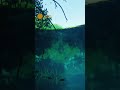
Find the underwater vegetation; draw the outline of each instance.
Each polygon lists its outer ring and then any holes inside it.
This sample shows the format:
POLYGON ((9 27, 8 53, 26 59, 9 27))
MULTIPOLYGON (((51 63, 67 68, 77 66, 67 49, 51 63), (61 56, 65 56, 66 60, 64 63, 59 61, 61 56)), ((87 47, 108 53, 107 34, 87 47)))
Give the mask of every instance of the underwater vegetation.
POLYGON ((44 60, 39 60, 42 59, 42 58, 36 55, 36 59, 34 60, 36 60, 35 65, 35 73, 36 87, 37 89, 35 90, 40 90, 40 88, 45 89, 49 89, 47 88, 53 89, 63 86, 66 80, 64 74, 64 68, 63 64, 57 63, 51 60, 48 59, 44 60))
POLYGON ((74 47, 70 46, 66 43, 61 42, 63 41, 59 41, 56 43, 54 43, 50 46, 52 47, 45 50, 43 55, 43 59, 48 59, 48 58, 52 60, 57 62, 62 63, 67 62, 65 61, 70 60, 71 57, 76 57, 74 56, 78 57, 80 53, 80 51, 78 47, 74 47))
POLYGON ((49 31, 51 30, 45 31, 40 31, 36 32, 36 51, 35 60, 35 64, 36 90, 42 90, 40 89, 47 90, 47 89, 54 90, 84 90, 85 84, 84 85, 85 80, 84 75, 85 77, 85 60, 84 41, 84 24, 83 26, 79 26, 74 28, 59 30, 59 28, 56 32, 55 30, 49 31))
POLYGON ((56 85, 59 81, 64 81, 65 80, 64 77, 64 69, 62 64, 59 64, 54 62, 44 61, 40 61, 40 62, 35 64, 35 68, 36 72, 35 71, 36 75, 36 80, 40 81, 40 79, 52 80, 55 81, 56 85))
POLYGON ((35 69, 36 75, 35 73, 36 79, 36 85, 37 90, 41 89, 48 89, 48 88, 45 87, 48 85, 49 89, 50 89, 55 90, 84 90, 84 85, 85 77, 84 79, 85 73, 85 53, 83 45, 84 45, 84 38, 83 40, 84 34, 84 26, 79 26, 79 27, 62 30, 54 31, 41 31, 37 32, 36 41, 36 46, 35 65, 35 69), (42 42, 42 46, 41 44, 42 42))
POLYGON ((70 45, 64 42, 60 41, 57 42, 52 44, 51 47, 52 48, 49 48, 45 49, 44 54, 40 55, 41 56, 36 56, 36 61, 37 59, 36 63, 37 62, 44 60, 48 60, 48 59, 53 61, 54 62, 63 64, 65 69, 67 70, 68 68, 68 71, 70 67, 73 68, 71 67, 78 69, 80 66, 79 65, 84 62, 85 56, 84 52, 82 51, 77 47, 70 46, 70 45))
MULTIPOLYGON (((50 86, 49 87, 54 89, 58 87, 66 87, 66 85, 65 83, 71 82, 69 81, 74 77, 75 79, 75 76, 79 77, 79 75, 84 75, 85 73, 85 53, 77 47, 73 46, 70 46, 69 44, 62 41, 56 41, 58 42, 53 42, 53 45, 52 43, 51 47, 45 49, 44 53, 39 55, 36 55, 35 58, 35 66, 36 74, 35 72, 36 79, 36 83, 38 86, 36 87, 39 87, 40 83, 42 85, 41 88, 45 84, 49 83, 50 86)), ((70 87, 69 84, 68 87, 70 87)), ((80 85, 76 86, 79 87, 79 86, 80 85)), ((60 89, 63 90, 65 89, 60 89)), ((77 82, 76 80, 75 82, 77 82)), ((68 90, 67 88, 66 90, 68 90)))

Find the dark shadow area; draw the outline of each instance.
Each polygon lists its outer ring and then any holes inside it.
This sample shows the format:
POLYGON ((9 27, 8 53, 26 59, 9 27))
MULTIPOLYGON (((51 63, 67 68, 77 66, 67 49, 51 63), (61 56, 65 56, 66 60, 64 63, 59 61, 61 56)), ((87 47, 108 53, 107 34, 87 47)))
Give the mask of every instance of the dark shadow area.
POLYGON ((31 57, 31 55, 34 55, 34 9, 22 9, 14 8, 0 7, 0 89, 3 90, 11 90, 9 89, 16 90, 26 90, 26 89, 30 90, 34 90, 34 71, 33 73, 34 67, 34 57, 32 58, 28 58, 29 57, 31 57), (24 74, 24 79, 21 75, 21 73, 25 73, 26 72, 25 70, 29 71, 29 74, 24 74), (31 62, 33 60, 32 65, 29 65, 28 61, 29 62, 31 62), (26 60, 25 57, 26 55, 27 57, 27 58, 26 60), (23 66, 27 66, 23 68, 23 66), (28 68, 29 66, 29 69, 25 69, 28 68), (26 63, 27 61, 27 64, 26 63))
POLYGON ((120 44, 119 40, 120 36, 120 28, 119 24, 120 18, 120 8, 119 1, 115 0, 107 1, 94 4, 86 5, 86 38, 85 36, 86 50, 86 90, 119 90, 120 88, 119 84, 120 82, 120 44))

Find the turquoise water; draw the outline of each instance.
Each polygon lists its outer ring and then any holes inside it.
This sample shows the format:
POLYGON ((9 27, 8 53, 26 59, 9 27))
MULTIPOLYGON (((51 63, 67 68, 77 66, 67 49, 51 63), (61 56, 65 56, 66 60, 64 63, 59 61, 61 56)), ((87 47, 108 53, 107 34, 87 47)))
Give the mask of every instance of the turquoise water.
POLYGON ((35 72, 36 80, 36 90, 75 90, 85 90, 85 59, 84 40, 84 28, 80 26, 80 27, 68 29, 60 31, 42 31, 36 32, 36 59, 35 66, 36 74, 35 72))

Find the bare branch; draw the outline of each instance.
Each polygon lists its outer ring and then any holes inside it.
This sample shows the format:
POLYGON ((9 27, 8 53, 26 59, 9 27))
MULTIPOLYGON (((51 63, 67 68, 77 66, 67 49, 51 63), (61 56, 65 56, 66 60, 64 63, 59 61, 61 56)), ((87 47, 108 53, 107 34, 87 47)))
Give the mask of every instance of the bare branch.
POLYGON ((53 1, 57 7, 58 4, 62 10, 63 13, 65 17, 66 21, 68 21, 68 20, 62 7, 56 0, 53 0, 53 1))
POLYGON ((54 2, 55 4, 55 8, 56 10, 57 6, 56 2, 54 2))
POLYGON ((55 27, 49 18, 49 22, 51 23, 55 30, 57 29, 55 27))

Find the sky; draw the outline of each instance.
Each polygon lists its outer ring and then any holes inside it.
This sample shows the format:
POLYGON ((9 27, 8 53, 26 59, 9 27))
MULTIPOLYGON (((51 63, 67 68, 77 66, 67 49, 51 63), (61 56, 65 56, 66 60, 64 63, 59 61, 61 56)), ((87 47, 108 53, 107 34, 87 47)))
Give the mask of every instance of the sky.
POLYGON ((68 20, 67 22, 62 11, 60 7, 58 5, 56 9, 55 8, 55 3, 51 0, 43 0, 43 5, 45 9, 46 7, 48 11, 48 15, 52 16, 52 22, 53 24, 57 24, 63 27, 63 28, 74 27, 76 26, 85 24, 85 0, 66 0, 66 2, 63 0, 56 0, 63 8, 68 20))

